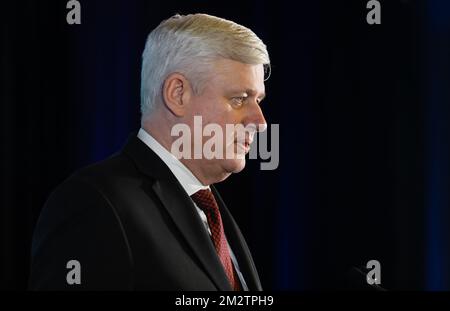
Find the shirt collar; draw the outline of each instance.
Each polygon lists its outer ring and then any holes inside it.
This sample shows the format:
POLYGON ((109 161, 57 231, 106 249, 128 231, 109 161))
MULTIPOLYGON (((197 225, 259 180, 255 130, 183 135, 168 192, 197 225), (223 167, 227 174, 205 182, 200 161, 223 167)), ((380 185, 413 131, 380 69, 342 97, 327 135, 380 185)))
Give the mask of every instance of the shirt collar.
POLYGON ((209 186, 203 185, 187 167, 175 156, 166 149, 154 138, 147 132, 141 128, 136 136, 147 145, 151 150, 155 152, 168 167, 175 176, 182 186, 186 193, 190 196, 200 190, 209 189, 209 186))

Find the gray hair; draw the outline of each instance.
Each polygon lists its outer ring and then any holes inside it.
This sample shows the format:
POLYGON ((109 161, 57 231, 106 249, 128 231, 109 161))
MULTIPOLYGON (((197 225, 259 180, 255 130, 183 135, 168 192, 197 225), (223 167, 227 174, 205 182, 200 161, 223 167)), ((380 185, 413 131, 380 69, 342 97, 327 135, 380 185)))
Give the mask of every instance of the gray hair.
POLYGON ((243 26, 228 20, 205 14, 192 14, 183 16, 177 14, 159 24, 148 36, 142 56, 141 87, 141 115, 150 114, 162 94, 162 88, 165 80, 169 74, 176 72, 184 74, 193 86, 194 92, 199 93, 207 77, 209 66, 213 61, 222 58, 233 60, 248 64, 263 64, 266 69, 270 69, 270 61, 266 46, 254 32, 243 26))

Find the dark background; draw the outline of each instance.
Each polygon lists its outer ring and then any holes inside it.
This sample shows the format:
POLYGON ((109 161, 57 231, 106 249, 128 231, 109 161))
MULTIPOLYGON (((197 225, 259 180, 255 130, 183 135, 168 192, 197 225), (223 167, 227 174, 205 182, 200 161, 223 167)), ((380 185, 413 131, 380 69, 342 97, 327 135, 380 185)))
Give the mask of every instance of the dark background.
POLYGON ((249 161, 246 170, 217 185, 249 242, 265 290, 347 289, 344 276, 349 267, 365 265, 372 258, 381 262, 382 286, 388 289, 450 290, 450 151, 450 2, 443 0, 415 1, 381 0, 381 25, 367 25, 366 1, 207 1, 81 1, 81 25, 67 25, 66 1, 33 1, 21 0, 1 3, 1 133, 0 286, 4 289, 25 289, 28 275, 30 241, 34 224, 50 191, 78 168, 104 158, 121 148, 130 132, 139 130, 139 99, 141 55, 147 34, 163 20, 176 13, 204 12, 233 20, 252 29, 267 43, 272 62, 272 76, 266 84, 267 96, 263 108, 268 122, 280 124, 280 167, 273 171, 260 171, 258 159, 249 161))

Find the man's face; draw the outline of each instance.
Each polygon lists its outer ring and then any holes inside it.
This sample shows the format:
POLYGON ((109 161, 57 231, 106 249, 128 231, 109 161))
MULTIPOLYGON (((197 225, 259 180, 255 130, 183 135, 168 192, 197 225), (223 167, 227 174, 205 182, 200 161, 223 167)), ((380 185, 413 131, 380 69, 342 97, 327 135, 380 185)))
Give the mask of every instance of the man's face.
MULTIPOLYGON (((210 74, 202 89, 201 93, 192 97, 190 116, 202 116, 203 127, 211 123, 217 124, 222 128, 223 136, 223 156, 219 159, 195 159, 204 172, 219 176, 218 180, 223 180, 231 174, 241 171, 245 166, 245 155, 249 150, 250 145, 253 140, 255 131, 260 124, 266 126, 266 121, 260 107, 260 102, 265 97, 264 76, 264 69, 262 64, 252 65, 226 59, 216 61, 210 74), (233 126, 239 124, 248 128, 252 124, 256 126, 253 131, 240 131, 233 126), (234 131, 227 131, 226 124, 232 125, 234 131)), ((203 137, 203 144, 211 138, 203 137)))

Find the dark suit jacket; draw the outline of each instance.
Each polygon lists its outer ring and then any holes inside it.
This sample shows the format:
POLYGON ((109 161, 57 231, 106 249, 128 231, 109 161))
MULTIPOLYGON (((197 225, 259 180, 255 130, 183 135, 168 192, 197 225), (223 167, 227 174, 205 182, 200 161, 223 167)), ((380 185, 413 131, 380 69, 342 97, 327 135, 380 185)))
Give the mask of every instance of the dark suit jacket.
MULTIPOLYGON (((32 259, 29 289, 137 290, 232 290, 211 241, 191 200, 169 169, 156 154, 134 135, 128 142, 122 151, 103 161, 83 169, 69 178, 52 193, 42 211, 35 229, 32 244, 32 259), (65 266, 69 260, 77 260, 81 267, 81 284, 69 285, 65 279, 70 269, 65 266)), ((248 247, 236 223, 214 187, 212 187, 220 208, 226 235, 250 290, 262 290, 259 278, 248 247)))

